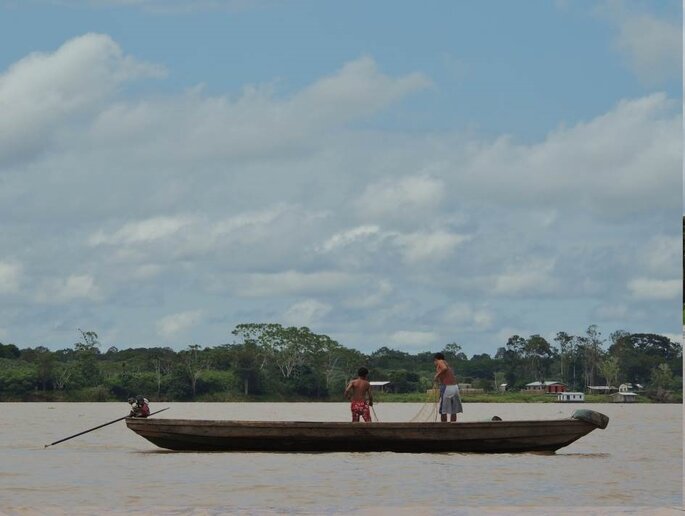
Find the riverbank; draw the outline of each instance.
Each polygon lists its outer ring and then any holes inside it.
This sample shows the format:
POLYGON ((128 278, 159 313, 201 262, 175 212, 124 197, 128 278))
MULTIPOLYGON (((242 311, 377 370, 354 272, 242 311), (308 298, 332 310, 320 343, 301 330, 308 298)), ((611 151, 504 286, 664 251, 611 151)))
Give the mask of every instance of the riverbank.
MULTIPOLYGON (((339 402, 344 401, 340 396, 316 399, 298 396, 248 395, 229 393, 216 393, 199 396, 194 400, 184 400, 158 399, 153 395, 142 393, 154 402, 175 402, 180 401, 211 402, 243 402, 248 403, 271 402, 281 403, 304 402, 339 402)), ((0 396, 0 402, 109 402, 126 401, 107 395, 103 396, 102 392, 96 393, 88 389, 80 391, 55 393, 48 393, 36 392, 19 397, 0 396)), ((503 393, 465 393, 461 396, 464 403, 557 403, 556 395, 548 394, 537 394, 522 392, 505 392, 503 393)), ((431 403, 435 401, 435 396, 430 394, 421 392, 401 393, 375 392, 373 396, 375 401, 383 403, 431 403)), ((595 394, 585 394, 585 403, 609 403, 613 400, 609 395, 595 394)), ((650 399, 645 393, 637 396, 636 403, 664 403, 650 399)), ((669 403, 682 403, 682 393, 673 393, 669 403)))
MULTIPOLYGON (((505 392, 503 393, 465 393, 461 395, 462 401, 466 403, 557 403, 557 399, 556 395, 548 394, 537 394, 522 392, 505 392)), ((427 402, 434 401, 434 397, 428 394, 422 393, 404 393, 400 394, 388 393, 376 393, 373 398, 381 402, 427 402)), ((585 402, 590 403, 608 403, 612 401, 609 395, 595 394, 585 394, 585 402)), ((656 403, 644 395, 637 396, 637 403, 656 403)), ((674 401, 674 403, 681 403, 682 399, 679 401, 674 401)))

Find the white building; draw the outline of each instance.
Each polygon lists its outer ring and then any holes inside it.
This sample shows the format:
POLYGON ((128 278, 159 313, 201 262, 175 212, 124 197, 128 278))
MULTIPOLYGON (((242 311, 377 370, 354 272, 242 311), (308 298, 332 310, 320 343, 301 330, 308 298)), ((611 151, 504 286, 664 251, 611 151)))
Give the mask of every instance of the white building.
POLYGON ((584 402, 584 393, 580 392, 561 392, 557 394, 557 402, 584 402))
POLYGON ((615 403, 632 403, 636 402, 637 394, 630 392, 618 392, 611 395, 611 401, 615 403))
POLYGON ((633 392, 634 390, 638 390, 638 391, 643 389, 643 386, 640 384, 625 383, 620 385, 618 391, 619 393, 628 392, 633 392))
POLYGON ((617 390, 616 387, 610 386, 608 386, 604 385, 606 386, 587 386, 587 389, 589 393, 594 394, 609 394, 612 392, 617 390))
POLYGON ((383 393, 386 389, 386 385, 387 387, 390 383, 390 381, 372 381, 368 383, 370 383, 372 390, 382 391, 383 393))

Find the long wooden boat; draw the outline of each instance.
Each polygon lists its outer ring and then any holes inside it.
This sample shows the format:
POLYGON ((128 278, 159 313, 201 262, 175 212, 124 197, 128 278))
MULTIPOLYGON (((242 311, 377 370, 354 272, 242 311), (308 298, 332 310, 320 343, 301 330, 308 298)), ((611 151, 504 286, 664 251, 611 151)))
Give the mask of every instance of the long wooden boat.
POLYGON ((589 410, 577 410, 570 418, 549 420, 493 421, 448 423, 408 423, 390 422, 386 423, 229 421, 126 418, 128 428, 161 448, 183 451, 254 451, 277 452, 360 452, 383 451, 420 453, 431 452, 475 452, 486 453, 553 452, 572 443, 597 428, 605 429, 610 418, 600 413, 589 410))

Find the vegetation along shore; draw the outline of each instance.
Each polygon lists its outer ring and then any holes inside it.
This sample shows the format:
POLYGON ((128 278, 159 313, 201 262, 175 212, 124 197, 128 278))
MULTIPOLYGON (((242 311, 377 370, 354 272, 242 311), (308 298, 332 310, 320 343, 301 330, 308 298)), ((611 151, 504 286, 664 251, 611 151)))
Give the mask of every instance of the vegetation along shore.
MULTIPOLYGON (((123 401, 132 395, 142 394, 155 401, 342 401, 343 388, 361 364, 370 369, 370 380, 388 381, 387 391, 376 394, 378 401, 397 402, 423 402, 430 399, 434 371, 433 350, 412 354, 383 346, 368 355, 346 347, 325 335, 315 333, 305 327, 284 327, 278 324, 240 324, 233 330, 231 343, 206 347, 194 344, 180 351, 159 347, 121 349, 111 346, 104 350, 96 332, 79 330, 73 347, 52 351, 46 347, 22 348, 14 344, 0 344, 0 401, 123 401)), ((638 401, 665 402, 682 402, 682 345, 662 335, 615 330, 605 339, 597 326, 591 325, 582 336, 559 331, 551 342, 539 335, 525 337, 513 335, 491 355, 485 352, 467 357, 457 342, 445 344, 441 350, 454 369, 461 384, 469 384, 475 392, 463 391, 464 402, 547 402, 556 400, 554 396, 521 392, 529 382, 551 380, 563 382, 570 391, 586 392, 588 386, 615 386, 627 382, 644 387, 638 401), (507 390, 501 393, 503 383, 507 390)), ((586 394, 586 402, 609 401, 605 394, 586 394)))

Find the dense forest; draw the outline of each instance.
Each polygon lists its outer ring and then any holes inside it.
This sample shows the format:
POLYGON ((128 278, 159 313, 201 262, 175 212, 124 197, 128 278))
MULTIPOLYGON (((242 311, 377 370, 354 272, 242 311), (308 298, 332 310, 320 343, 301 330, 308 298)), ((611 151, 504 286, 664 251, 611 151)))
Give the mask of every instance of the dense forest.
POLYGON ((345 384, 362 364, 369 368, 371 380, 389 380, 395 393, 424 392, 431 387, 434 370, 432 357, 435 351, 443 351, 461 381, 491 393, 503 382, 516 391, 532 381, 557 380, 566 383, 570 390, 584 390, 589 385, 618 385, 625 382, 644 385, 646 396, 655 401, 682 401, 682 346, 661 335, 615 331, 606 339, 594 324, 582 336, 558 332, 551 343, 540 335, 512 336, 492 356, 486 353, 466 356, 457 342, 446 344, 443 348, 414 354, 383 347, 368 355, 345 347, 327 336, 314 333, 305 327, 284 327, 278 324, 240 324, 232 332, 234 342, 212 347, 204 347, 194 344, 181 351, 157 347, 145 347, 120 350, 113 346, 103 351, 97 332, 79 330, 73 347, 52 351, 43 346, 21 349, 13 344, 0 344, 0 401, 94 401, 123 400, 132 395, 143 394, 152 400, 182 401, 293 400, 341 400, 345 384))

